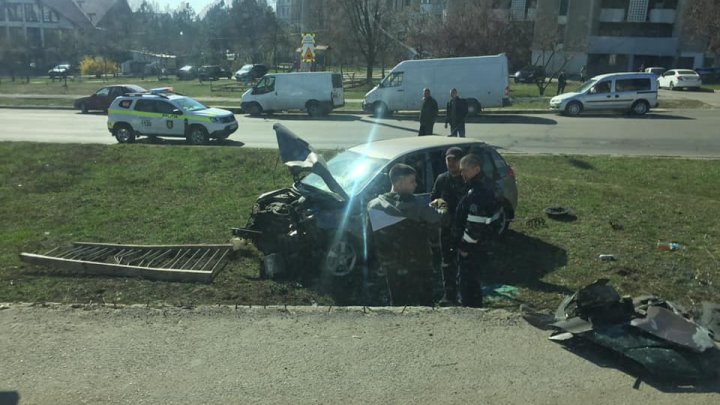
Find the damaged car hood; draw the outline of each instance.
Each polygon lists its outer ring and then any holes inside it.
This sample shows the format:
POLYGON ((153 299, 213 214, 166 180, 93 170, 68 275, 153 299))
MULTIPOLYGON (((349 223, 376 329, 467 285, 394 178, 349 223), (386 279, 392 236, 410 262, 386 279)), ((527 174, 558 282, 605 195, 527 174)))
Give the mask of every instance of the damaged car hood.
POLYGON ((330 190, 341 197, 345 201, 349 200, 349 197, 328 169, 327 165, 322 156, 315 152, 311 145, 284 126, 276 123, 273 127, 276 133, 277 141, 281 159, 288 168, 297 183, 302 173, 309 171, 314 173, 321 177, 330 190))

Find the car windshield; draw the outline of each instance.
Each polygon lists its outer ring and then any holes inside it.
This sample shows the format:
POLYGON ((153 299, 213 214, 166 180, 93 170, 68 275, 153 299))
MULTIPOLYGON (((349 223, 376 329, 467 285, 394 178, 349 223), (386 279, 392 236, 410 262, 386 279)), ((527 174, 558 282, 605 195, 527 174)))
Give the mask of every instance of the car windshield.
MULTIPOLYGON (((372 158, 353 151, 346 151, 337 155, 328 161, 327 164, 329 171, 345 192, 350 196, 355 195, 363 189, 373 177, 388 161, 384 159, 372 158)), ((319 189, 326 191, 331 191, 327 185, 319 175, 312 173, 302 179, 301 183, 319 189)))
POLYGON ((208 107, 194 99, 186 97, 181 97, 183 98, 178 98, 173 100, 178 107, 183 111, 190 111, 188 112, 203 110, 208 108, 208 107))
POLYGON ((597 81, 597 80, 592 79, 585 82, 581 85, 577 91, 579 93, 583 93, 589 90, 597 81))
POLYGON ((679 70, 678 69, 677 74, 691 75, 695 75, 697 73, 691 70, 679 70))
POLYGON ((251 70, 253 66, 254 65, 243 65, 239 71, 240 72, 247 72, 251 70))

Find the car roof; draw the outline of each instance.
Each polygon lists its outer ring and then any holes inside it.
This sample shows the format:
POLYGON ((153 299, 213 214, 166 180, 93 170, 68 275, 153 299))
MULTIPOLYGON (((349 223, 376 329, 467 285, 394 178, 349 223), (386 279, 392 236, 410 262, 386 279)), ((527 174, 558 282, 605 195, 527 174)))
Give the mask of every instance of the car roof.
POLYGON ((189 97, 170 93, 153 94, 151 93, 138 93, 136 94, 131 94, 126 96, 118 97, 118 99, 123 98, 134 98, 157 99, 174 100, 183 98, 187 98, 189 97))
POLYGON ((610 78, 626 77, 643 78, 649 78, 654 79, 654 75, 652 73, 644 72, 621 72, 617 73, 612 73, 600 75, 593 77, 592 80, 600 80, 610 78))
POLYGON ((371 157, 392 160, 409 153, 432 148, 448 148, 452 146, 483 145, 487 145, 485 142, 473 139, 438 136, 419 136, 399 138, 370 142, 371 143, 356 145, 348 150, 371 157))

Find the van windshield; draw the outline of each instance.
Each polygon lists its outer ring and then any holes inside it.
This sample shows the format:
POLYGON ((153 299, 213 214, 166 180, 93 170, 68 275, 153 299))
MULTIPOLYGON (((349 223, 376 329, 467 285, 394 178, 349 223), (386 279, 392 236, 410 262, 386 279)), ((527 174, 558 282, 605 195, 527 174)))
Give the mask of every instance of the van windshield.
POLYGON ((588 91, 597 81, 592 79, 583 83, 577 91, 579 93, 583 93, 588 91))
MULTIPOLYGON (((345 151, 335 156, 327 162, 328 169, 331 174, 338 183, 349 196, 353 196, 362 190, 370 181, 379 170, 389 162, 385 159, 373 158, 352 151, 345 151)), ((324 191, 331 191, 327 185, 321 177, 315 173, 311 173, 301 180, 302 183, 324 191)))

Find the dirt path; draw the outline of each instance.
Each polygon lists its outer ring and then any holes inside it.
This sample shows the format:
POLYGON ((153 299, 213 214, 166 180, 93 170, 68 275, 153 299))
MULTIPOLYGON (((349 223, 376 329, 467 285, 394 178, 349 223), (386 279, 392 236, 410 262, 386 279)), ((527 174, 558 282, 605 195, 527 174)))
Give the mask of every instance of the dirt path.
POLYGON ((667 392, 645 383, 633 390, 634 378, 613 367, 604 367, 578 356, 547 340, 547 332, 534 329, 511 312, 452 309, 435 311, 412 308, 374 311, 366 314, 360 309, 297 308, 283 309, 242 308, 154 309, 139 308, 111 309, 87 309, 62 306, 42 308, 13 304, 0 311, 0 391, 19 391, 21 404, 125 403, 129 404, 252 403, 424 403, 552 404, 569 403, 616 404, 717 404, 720 399, 720 382, 689 392, 667 392))

